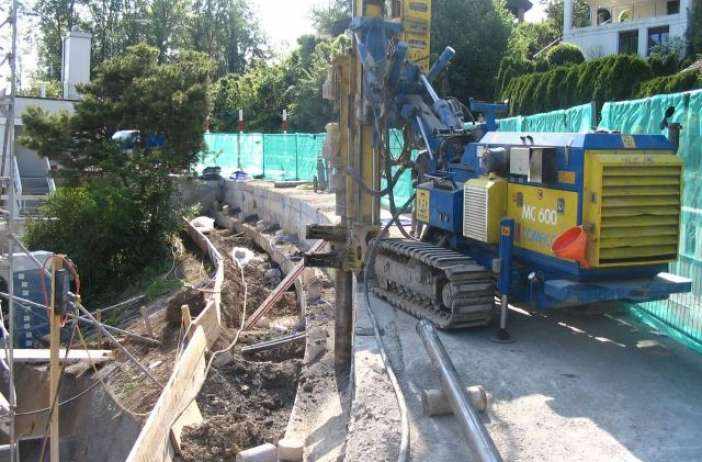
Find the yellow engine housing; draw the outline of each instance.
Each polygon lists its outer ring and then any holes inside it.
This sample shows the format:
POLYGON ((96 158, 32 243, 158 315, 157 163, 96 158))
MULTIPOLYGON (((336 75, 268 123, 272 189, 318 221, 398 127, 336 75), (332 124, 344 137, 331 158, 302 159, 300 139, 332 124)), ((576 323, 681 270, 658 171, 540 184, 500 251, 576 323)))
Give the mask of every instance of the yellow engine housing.
POLYGON ((678 252, 682 181, 682 160, 672 153, 617 151, 595 151, 586 153, 583 211, 583 222, 590 237, 588 258, 593 267, 633 266, 647 264, 666 263, 676 259, 678 252))
POLYGON ((507 181, 501 178, 492 176, 468 180, 464 185, 464 202, 463 233, 465 237, 487 243, 494 244, 499 241, 499 227, 500 221, 506 214, 506 210, 508 187, 507 181))

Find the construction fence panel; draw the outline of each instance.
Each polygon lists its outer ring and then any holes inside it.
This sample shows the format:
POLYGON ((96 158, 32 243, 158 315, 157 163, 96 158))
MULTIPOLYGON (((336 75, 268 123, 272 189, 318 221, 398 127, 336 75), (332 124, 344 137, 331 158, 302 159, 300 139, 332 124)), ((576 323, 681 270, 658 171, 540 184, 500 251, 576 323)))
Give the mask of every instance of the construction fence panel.
POLYGON ((586 132, 592 130, 595 113, 594 105, 590 104, 585 104, 562 110, 557 110, 545 113, 528 116, 519 116, 502 119, 498 119, 498 131, 527 132, 586 132))

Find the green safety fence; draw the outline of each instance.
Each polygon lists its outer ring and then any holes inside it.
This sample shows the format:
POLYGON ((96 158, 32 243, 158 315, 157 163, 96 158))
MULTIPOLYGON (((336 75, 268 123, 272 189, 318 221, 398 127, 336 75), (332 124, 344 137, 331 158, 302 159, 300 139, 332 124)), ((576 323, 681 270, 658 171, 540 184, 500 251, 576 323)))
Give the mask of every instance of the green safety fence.
POLYGON ((545 113, 528 116, 519 116, 502 119, 498 119, 498 131, 523 132, 586 132, 592 130, 594 126, 594 117, 596 113, 593 104, 585 104, 562 110, 558 110, 545 113))
POLYGON ((670 265, 670 272, 693 279, 692 293, 675 295, 666 300, 635 305, 632 312, 644 321, 666 330, 668 334, 702 353, 702 91, 689 92, 656 96, 644 99, 604 104, 599 128, 619 131, 626 134, 665 133, 660 127, 667 108, 674 107, 675 111, 669 121, 680 123, 682 127, 678 154, 684 161, 684 184, 680 222, 681 227, 679 260, 670 265))

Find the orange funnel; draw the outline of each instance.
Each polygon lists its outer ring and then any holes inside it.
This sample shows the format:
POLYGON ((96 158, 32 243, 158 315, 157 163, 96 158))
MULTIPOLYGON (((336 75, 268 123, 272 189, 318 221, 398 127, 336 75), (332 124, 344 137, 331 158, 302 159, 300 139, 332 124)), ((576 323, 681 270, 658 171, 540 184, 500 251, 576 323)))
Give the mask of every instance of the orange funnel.
POLYGON ((589 268, 589 264, 587 260, 587 235, 582 226, 576 226, 565 231, 556 237, 552 245, 552 250, 555 255, 560 258, 577 261, 583 268, 589 268))

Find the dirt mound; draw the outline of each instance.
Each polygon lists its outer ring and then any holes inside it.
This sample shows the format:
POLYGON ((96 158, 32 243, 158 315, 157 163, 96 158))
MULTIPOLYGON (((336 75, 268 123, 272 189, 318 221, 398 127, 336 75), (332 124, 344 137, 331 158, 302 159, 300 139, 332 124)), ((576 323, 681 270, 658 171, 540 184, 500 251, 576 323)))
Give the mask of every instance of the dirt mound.
POLYGON ((301 372, 302 360, 295 359, 280 363, 265 362, 261 363, 236 358, 222 369, 213 369, 197 400, 200 408, 207 419, 203 425, 192 428, 186 428, 184 432, 182 456, 185 461, 234 460, 239 451, 268 442, 275 444, 284 434, 288 418, 294 403, 296 388, 289 385, 296 383, 301 372))
POLYGON ((205 292, 191 288, 183 288, 172 297, 168 302, 166 313, 166 321, 171 326, 177 326, 181 324, 181 307, 184 305, 188 305, 192 317, 195 318, 203 311, 206 305, 205 292))

